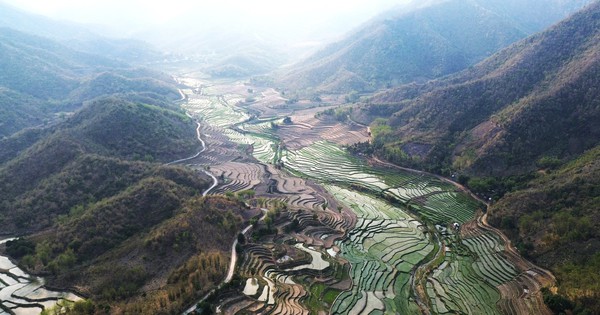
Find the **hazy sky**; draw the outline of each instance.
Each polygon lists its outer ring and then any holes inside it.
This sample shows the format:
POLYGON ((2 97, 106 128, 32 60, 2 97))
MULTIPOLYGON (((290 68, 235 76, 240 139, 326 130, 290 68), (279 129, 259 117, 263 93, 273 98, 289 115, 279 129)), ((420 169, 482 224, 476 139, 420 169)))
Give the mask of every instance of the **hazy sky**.
MULTIPOLYGON (((302 55, 345 34, 379 13, 395 6, 412 2, 410 0, 206 0, 32 0, 0 0, 25 10, 57 19, 68 20, 86 24, 94 24, 93 30, 104 36, 142 39, 153 44, 160 49, 186 52, 197 51, 199 44, 203 49, 223 46, 219 40, 233 34, 239 38, 254 38, 273 44, 291 54, 302 55), (212 36, 207 41, 201 42, 202 36, 212 36)), ((411 0, 419 4, 424 0, 411 0)))
POLYGON ((193 12, 208 13, 227 19, 229 13, 233 18, 241 15, 250 15, 257 19, 280 19, 329 15, 333 16, 359 13, 366 17, 370 17, 384 9, 409 0, 300 0, 296 1, 280 0, 202 0, 198 1, 184 0, 151 1, 147 0, 4 0, 11 4, 38 13, 52 17, 94 24, 111 24, 115 26, 146 26, 167 23, 179 17, 193 12))

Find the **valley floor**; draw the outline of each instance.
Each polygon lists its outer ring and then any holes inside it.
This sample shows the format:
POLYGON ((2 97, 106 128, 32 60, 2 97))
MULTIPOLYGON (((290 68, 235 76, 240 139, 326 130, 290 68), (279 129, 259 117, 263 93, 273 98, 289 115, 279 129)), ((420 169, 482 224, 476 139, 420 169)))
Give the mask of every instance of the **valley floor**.
POLYGON ((325 313, 342 314, 450 313, 491 314, 550 314, 541 297, 540 288, 553 285, 554 276, 520 257, 502 233, 486 224, 485 205, 462 187, 433 175, 394 167, 376 159, 370 162, 348 154, 341 146, 369 140, 367 127, 354 123, 342 123, 329 116, 316 114, 339 105, 335 99, 316 103, 304 101, 291 104, 275 90, 250 86, 243 83, 216 83, 181 77, 185 99, 182 106, 198 123, 199 137, 206 149, 199 155, 181 162, 209 172, 219 183, 209 194, 236 194, 247 197, 253 191, 247 202, 268 212, 263 220, 243 232, 243 243, 235 244, 233 253, 239 253, 234 276, 227 278, 228 285, 221 285, 217 293, 207 297, 202 305, 211 304, 223 314, 248 313, 293 314, 325 313))

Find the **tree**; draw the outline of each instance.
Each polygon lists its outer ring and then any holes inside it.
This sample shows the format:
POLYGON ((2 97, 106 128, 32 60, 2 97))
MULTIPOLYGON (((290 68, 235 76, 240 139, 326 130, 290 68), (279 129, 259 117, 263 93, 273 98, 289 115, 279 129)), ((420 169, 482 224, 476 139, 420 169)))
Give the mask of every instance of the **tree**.
POLYGON ((353 103, 357 101, 360 97, 359 93, 357 91, 353 90, 345 96, 345 101, 348 103, 353 103))
POLYGON ((237 238, 238 242, 238 243, 243 244, 245 243, 246 239, 243 233, 239 233, 237 238))

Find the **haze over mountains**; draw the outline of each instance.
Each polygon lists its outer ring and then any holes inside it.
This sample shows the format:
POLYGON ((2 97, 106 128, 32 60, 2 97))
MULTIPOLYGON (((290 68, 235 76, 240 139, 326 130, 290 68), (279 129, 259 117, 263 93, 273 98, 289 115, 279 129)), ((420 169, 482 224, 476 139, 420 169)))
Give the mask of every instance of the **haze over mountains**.
POLYGON ((318 92, 328 92, 371 91, 404 83, 424 81, 453 73, 468 67, 510 44, 558 21, 590 1, 512 1, 476 0, 465 1, 454 0, 450 1, 432 1, 399 7, 372 20, 340 41, 327 46, 305 60, 283 71, 277 83, 292 90, 309 88, 318 92))
POLYGON ((70 111, 81 106, 82 102, 106 94, 157 91, 174 100, 179 97, 178 91, 163 80, 172 80, 169 76, 159 74, 147 69, 134 68, 121 61, 69 48, 55 41, 2 27, 0 31, 0 45, 2 57, 0 64, 3 70, 0 74, 0 85, 4 92, 0 94, 0 104, 2 119, 0 126, 0 135, 7 136, 21 129, 51 121, 57 113, 70 111))
MULTIPOLYGON (((241 107, 254 103, 252 82, 278 96, 268 109, 315 109, 310 118, 370 126, 371 141, 347 146, 350 152, 454 178, 491 203, 487 211, 489 222, 506 232, 522 255, 551 270, 558 279, 556 290, 543 293, 548 307, 557 313, 600 314, 600 200, 600 2, 585 0, 506 1, 492 0, 447 0, 402 4, 358 26, 347 21, 329 24, 326 34, 313 35, 316 43, 331 39, 343 29, 349 32, 340 40, 332 42, 305 59, 299 59, 315 47, 313 43, 297 50, 293 46, 311 37, 312 31, 292 33, 286 39, 262 29, 213 29, 185 32, 186 21, 135 33, 138 38, 116 40, 95 33, 98 28, 34 15, 0 2, 0 234, 29 236, 8 250, 31 272, 47 275, 51 284, 78 288, 96 302, 94 313, 177 313, 221 282, 231 245, 241 228, 261 211, 246 209, 242 195, 201 197, 213 181, 201 170, 163 164, 193 155, 200 150, 194 121, 179 106, 182 88, 167 71, 200 73, 207 80, 243 80, 246 99, 237 100, 241 107), (315 110, 332 104, 325 112, 315 110), (139 39, 152 40, 153 46, 139 39)), ((273 130, 285 125, 283 121, 270 121, 273 130)), ((309 122, 290 126, 313 129, 309 122)))
POLYGON ((72 22, 53 19, 40 15, 33 14, 19 9, 0 1, 0 27, 8 28, 58 41, 60 44, 79 51, 103 57, 137 63, 157 59, 162 55, 148 44, 139 40, 131 39, 116 39, 98 35, 93 26, 72 22))

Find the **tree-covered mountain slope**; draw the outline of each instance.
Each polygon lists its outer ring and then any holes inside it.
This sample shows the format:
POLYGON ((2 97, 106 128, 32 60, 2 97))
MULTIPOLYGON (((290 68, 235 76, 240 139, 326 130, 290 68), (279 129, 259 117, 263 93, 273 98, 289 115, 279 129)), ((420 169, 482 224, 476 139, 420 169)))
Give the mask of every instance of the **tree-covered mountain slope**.
POLYGON ((58 99, 66 97, 68 93, 77 87, 79 79, 98 70, 125 65, 106 58, 80 52, 68 48, 51 40, 6 28, 1 28, 0 33, 0 69, 0 85, 21 93, 44 99, 58 99))
POLYGON ((151 178, 143 181, 125 192, 92 207, 83 214, 70 216, 57 230, 31 237, 39 246, 21 260, 35 270, 55 273, 54 284, 75 287, 89 295, 90 301, 100 313, 163 314, 178 314, 221 282, 227 272, 231 245, 251 214, 240 201, 221 197, 198 197, 189 199, 191 193, 169 180, 151 178), (44 249, 50 253, 45 264, 43 260, 44 249))
POLYGON ((576 159, 555 170, 544 169, 543 174, 528 183, 525 188, 508 194, 492 206, 489 211, 489 222, 502 228, 515 242, 521 251, 541 264, 550 267, 556 276, 558 283, 558 297, 548 293, 547 304, 558 313, 570 309, 586 308, 594 313, 600 312, 600 147, 597 146, 576 159), (561 304, 561 296, 574 301, 561 304))
POLYGON ((424 163, 439 171, 443 168, 456 170, 469 174, 503 176, 519 174, 535 169, 536 163, 543 158, 569 159, 598 144, 600 137, 600 93, 598 89, 600 74, 600 4, 596 3, 572 17, 544 32, 519 42, 466 71, 451 77, 421 85, 408 85, 379 94, 371 99, 369 104, 354 112, 355 117, 367 120, 377 116, 390 118, 385 121, 377 121, 375 129, 377 149, 389 159, 417 164, 424 163))
POLYGON ((43 106, 41 101, 35 98, 16 92, 4 87, 0 87, 0 139, 15 133, 27 127, 35 126, 43 124, 47 118, 45 118, 47 109, 43 106))
MULTIPOLYGON (((185 115, 155 106, 132 103, 115 98, 107 98, 90 104, 67 120, 53 127, 40 137, 27 138, 29 133, 20 133, 2 142, 7 145, 34 142, 16 149, 13 158, 9 157, 0 167, 1 189, 3 202, 0 208, 5 233, 32 230, 49 227, 57 216, 68 212, 71 207, 81 203, 94 202, 117 193, 154 172, 157 166, 148 162, 155 161, 164 162, 192 155, 199 149, 192 121, 185 115)), ((203 185, 195 184, 197 191, 203 185)))
POLYGON ((338 42, 331 44, 307 59, 283 71, 278 77, 277 83, 291 90, 306 89, 318 92, 344 93, 353 90, 363 92, 410 82, 428 80, 463 70, 508 45, 565 17, 589 1, 563 1, 551 0, 530 2, 516 1, 503 2, 492 0, 451 0, 416 3, 400 7, 373 20, 338 42))
POLYGON ((160 73, 142 68, 134 68, 124 63, 96 55, 77 51, 49 39, 5 28, 0 28, 0 95, 0 137, 7 137, 25 128, 49 124, 57 121, 67 113, 78 109, 84 101, 108 95, 119 94, 133 100, 140 100, 144 97, 144 102, 163 106, 180 97, 171 77, 160 73))
POLYGON ((199 148, 193 121, 160 98, 152 100, 153 94, 126 92, 90 101, 72 115, 50 126, 24 130, 0 141, 2 156, 0 167, 0 223, 3 235, 25 235, 26 239, 8 244, 7 251, 32 273, 44 275, 49 285, 74 288, 89 298, 84 304, 87 309, 99 313, 119 312, 153 314, 158 310, 167 313, 179 312, 219 283, 227 271, 231 245, 243 223, 256 213, 249 212, 238 200, 214 197, 204 198, 200 195, 211 185, 211 179, 202 172, 179 166, 164 166, 165 162, 193 155, 199 148), (139 102, 150 99, 155 105, 139 102), (177 299, 168 298, 177 291, 177 299))
POLYGON ((164 78, 160 73, 136 71, 138 69, 130 69, 126 70, 113 70, 106 72, 102 72, 85 80, 74 90, 70 93, 69 98, 71 102, 78 103, 106 95, 119 94, 153 93, 153 98, 164 100, 173 100, 180 97, 178 90, 173 86, 171 78, 164 78))

